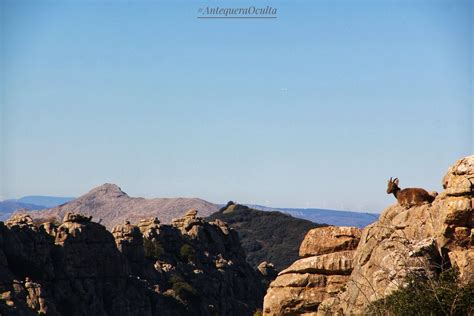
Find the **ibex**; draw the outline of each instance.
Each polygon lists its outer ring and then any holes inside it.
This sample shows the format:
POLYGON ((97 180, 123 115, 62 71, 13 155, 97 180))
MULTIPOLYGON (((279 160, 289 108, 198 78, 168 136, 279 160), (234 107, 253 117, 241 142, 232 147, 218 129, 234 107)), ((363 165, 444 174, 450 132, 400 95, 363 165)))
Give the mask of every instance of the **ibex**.
POLYGON ((396 177, 393 181, 391 177, 388 183, 387 194, 393 193, 397 200, 400 205, 407 207, 409 207, 422 204, 426 202, 431 203, 435 198, 437 194, 436 192, 429 193, 425 190, 420 188, 406 188, 402 190, 398 187, 399 181, 396 177))

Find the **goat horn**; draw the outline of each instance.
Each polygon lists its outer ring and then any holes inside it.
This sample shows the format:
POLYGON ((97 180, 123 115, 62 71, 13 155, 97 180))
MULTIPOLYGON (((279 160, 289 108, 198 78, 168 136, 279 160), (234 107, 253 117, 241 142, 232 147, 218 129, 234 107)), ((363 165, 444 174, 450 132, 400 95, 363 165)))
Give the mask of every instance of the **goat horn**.
POLYGON ((389 180, 389 182, 392 182, 392 176, 389 180))

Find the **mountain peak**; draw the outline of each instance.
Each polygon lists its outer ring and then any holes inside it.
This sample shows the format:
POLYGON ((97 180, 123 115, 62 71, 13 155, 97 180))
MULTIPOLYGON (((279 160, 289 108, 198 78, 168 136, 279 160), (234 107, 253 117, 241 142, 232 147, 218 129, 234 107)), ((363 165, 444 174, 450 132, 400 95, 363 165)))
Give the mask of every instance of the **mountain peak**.
POLYGON ((122 191, 120 187, 115 184, 109 183, 105 183, 88 192, 86 195, 104 195, 108 196, 119 197, 123 196, 128 197, 126 193, 122 191))

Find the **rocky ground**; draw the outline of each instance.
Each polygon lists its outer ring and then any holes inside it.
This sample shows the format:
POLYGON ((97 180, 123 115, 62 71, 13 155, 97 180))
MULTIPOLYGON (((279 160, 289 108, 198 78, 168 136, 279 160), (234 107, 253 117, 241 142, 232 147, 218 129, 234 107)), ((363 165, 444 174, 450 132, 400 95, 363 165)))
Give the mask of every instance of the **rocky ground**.
POLYGON ((66 214, 61 225, 51 223, 35 224, 29 215, 17 215, 4 224, 0 222, 0 315, 36 315, 41 312, 50 315, 250 315, 262 304, 264 292, 260 274, 247 263, 236 232, 231 229, 222 221, 206 222, 197 216, 197 211, 191 210, 183 217, 175 220, 169 225, 163 225, 155 218, 142 220, 136 226, 128 222, 116 226, 111 233, 103 226, 82 215, 70 213, 66 214))

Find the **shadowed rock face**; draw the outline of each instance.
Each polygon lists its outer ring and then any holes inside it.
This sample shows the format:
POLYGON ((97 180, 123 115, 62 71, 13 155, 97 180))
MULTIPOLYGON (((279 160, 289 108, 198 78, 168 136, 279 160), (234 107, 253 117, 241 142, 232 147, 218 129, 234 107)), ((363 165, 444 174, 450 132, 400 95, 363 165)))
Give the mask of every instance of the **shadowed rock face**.
POLYGON ((32 218, 48 218, 55 217, 61 220, 67 212, 76 213, 93 217, 94 221, 98 221, 109 229, 128 220, 133 223, 138 221, 143 218, 152 217, 158 217, 162 223, 170 223, 172 219, 184 215, 187 209, 194 208, 199 209, 202 216, 210 215, 218 210, 218 206, 212 203, 196 198, 160 198, 150 199, 130 197, 116 185, 107 183, 95 188, 84 195, 68 203, 50 209, 29 212, 32 218))
POLYGON ((143 219, 136 226, 128 222, 116 226, 110 234, 102 225, 91 221, 91 217, 68 213, 59 227, 49 223, 38 225, 27 215, 16 215, 5 224, 0 223, 0 315, 35 315, 39 312, 51 315, 251 315, 262 303, 264 289, 258 274, 247 264, 236 233, 221 221, 204 222, 193 209, 183 217, 177 219, 170 225, 163 225, 155 218, 143 219))

